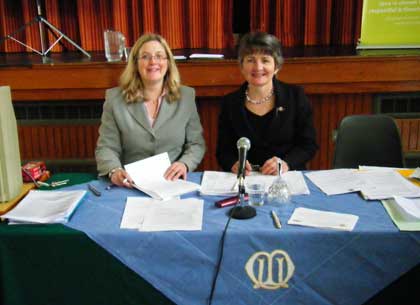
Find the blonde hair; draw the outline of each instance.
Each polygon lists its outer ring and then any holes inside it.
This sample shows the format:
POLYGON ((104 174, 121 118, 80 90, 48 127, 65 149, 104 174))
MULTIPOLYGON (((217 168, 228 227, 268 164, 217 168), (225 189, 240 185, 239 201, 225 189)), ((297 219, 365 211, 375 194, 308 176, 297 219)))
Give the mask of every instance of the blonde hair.
POLYGON ((119 84, 122 90, 123 96, 127 103, 131 103, 143 100, 144 98, 143 92, 144 90, 144 84, 139 73, 137 64, 139 51, 144 44, 151 41, 156 41, 160 43, 164 49, 168 60, 168 69, 164 77, 163 86, 166 91, 168 100, 171 102, 176 101, 180 99, 180 77, 179 72, 176 66, 174 58, 169 46, 165 39, 161 35, 151 33, 149 34, 144 34, 139 38, 131 49, 127 64, 122 74, 121 73, 119 84))

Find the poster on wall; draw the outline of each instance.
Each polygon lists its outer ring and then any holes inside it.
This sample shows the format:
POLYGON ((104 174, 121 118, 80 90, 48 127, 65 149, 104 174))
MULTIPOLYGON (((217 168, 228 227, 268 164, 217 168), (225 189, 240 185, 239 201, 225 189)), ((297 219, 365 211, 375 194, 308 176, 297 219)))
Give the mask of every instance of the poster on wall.
POLYGON ((361 31, 361 36, 356 49, 377 49, 420 48, 420 0, 363 0, 363 7, 361 31))

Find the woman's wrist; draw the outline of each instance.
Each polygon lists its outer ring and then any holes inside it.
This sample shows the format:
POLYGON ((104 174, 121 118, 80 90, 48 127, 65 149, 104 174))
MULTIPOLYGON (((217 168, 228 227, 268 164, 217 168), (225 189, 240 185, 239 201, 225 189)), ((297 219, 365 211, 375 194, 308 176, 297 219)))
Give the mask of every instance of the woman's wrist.
POLYGON ((123 170, 123 168, 119 167, 115 167, 117 168, 113 168, 108 174, 109 179, 111 179, 114 173, 120 170, 123 170))

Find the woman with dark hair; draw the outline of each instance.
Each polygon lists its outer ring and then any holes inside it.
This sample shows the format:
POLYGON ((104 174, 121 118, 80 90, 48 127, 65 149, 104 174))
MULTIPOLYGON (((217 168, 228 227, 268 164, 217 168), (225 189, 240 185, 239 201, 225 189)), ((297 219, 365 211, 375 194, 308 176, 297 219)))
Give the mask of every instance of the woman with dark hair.
POLYGON ((285 172, 289 170, 301 170, 306 168, 306 164, 314 155, 317 149, 315 130, 313 126, 312 111, 311 106, 302 88, 279 81, 276 76, 282 65, 283 61, 280 43, 276 37, 267 33, 258 32, 246 34, 240 41, 238 56, 241 72, 246 81, 238 90, 225 96, 221 108, 218 127, 217 158, 219 163, 223 170, 238 173, 238 156, 236 144, 237 140, 242 137, 247 137, 251 143, 251 147, 248 153, 248 161, 246 165, 246 173, 249 174, 252 169, 252 165, 256 165, 262 174, 273 175, 278 174, 278 164, 281 163, 281 171, 285 172))
POLYGON ((127 65, 120 78, 120 86, 107 90, 99 132, 99 137, 95 153, 99 175, 108 175, 114 185, 131 187, 131 179, 122 167, 123 165, 155 155, 163 152, 167 152, 172 163, 165 173, 165 178, 172 180, 180 178, 186 179, 187 171, 193 171, 202 160, 205 148, 201 125, 195 102, 195 89, 181 85, 178 71, 171 51, 167 43, 159 34, 145 34, 139 38, 132 48, 129 57, 127 65))

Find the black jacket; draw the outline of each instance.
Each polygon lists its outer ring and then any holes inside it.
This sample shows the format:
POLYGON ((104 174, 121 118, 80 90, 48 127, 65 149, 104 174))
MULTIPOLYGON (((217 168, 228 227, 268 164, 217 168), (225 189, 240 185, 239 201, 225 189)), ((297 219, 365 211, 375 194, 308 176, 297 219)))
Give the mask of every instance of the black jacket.
POLYGON ((301 170, 306 168, 305 164, 313 157, 317 149, 315 129, 313 123, 311 106, 301 87, 283 83, 274 78, 273 83, 275 98, 275 112, 264 140, 258 137, 246 114, 245 103, 245 91, 248 85, 244 82, 240 89, 225 96, 222 103, 218 126, 218 136, 216 156, 221 167, 226 171, 230 171, 232 166, 239 159, 236 144, 237 140, 242 137, 247 137, 251 143, 251 147, 248 153, 248 161, 252 164, 263 165, 265 161, 275 156, 279 157, 287 162, 291 170, 301 170))

